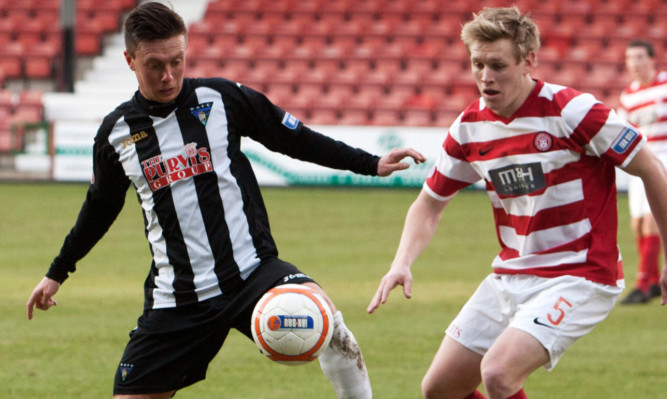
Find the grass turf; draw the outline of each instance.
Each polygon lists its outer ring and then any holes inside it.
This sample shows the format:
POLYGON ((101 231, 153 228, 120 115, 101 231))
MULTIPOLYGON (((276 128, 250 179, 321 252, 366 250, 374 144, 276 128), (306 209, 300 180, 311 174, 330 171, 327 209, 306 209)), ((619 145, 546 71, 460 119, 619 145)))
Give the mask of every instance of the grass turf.
MULTIPOLYGON (((445 328, 480 281, 490 272, 489 264, 497 250, 491 212, 487 197, 481 192, 462 192, 449 206, 432 243, 413 267, 413 300, 403 299, 400 289, 393 292, 388 303, 371 316, 364 311, 393 257, 407 209, 418 193, 414 190, 295 188, 263 188, 264 195, 281 257, 295 264, 322 284, 343 314, 362 347, 367 362, 376 399, 409 399, 421 397, 419 384, 443 336, 445 328)), ((25 302, 55 255, 77 215, 87 186, 79 184, 29 184, 1 183, 0 200, 3 209, 0 221, 0 293, 0 398, 111 398, 111 384, 119 357, 142 306, 143 283, 150 261, 140 210, 132 192, 128 194, 127 205, 107 235, 84 260, 56 297, 60 305, 47 312, 38 311, 30 323, 25 316, 25 302)), ((662 398, 667 381, 667 345, 664 339, 666 311, 655 301, 647 306, 616 307, 607 319, 570 349, 553 372, 539 370, 527 381, 525 390, 530 398, 662 398)), ((316 363, 295 367, 271 364, 243 335, 233 332, 209 369, 208 379, 178 393, 177 398, 335 398, 333 392, 316 363)), ((633 286, 636 255, 629 227, 626 196, 621 195, 619 241, 626 265, 626 284, 633 286)))

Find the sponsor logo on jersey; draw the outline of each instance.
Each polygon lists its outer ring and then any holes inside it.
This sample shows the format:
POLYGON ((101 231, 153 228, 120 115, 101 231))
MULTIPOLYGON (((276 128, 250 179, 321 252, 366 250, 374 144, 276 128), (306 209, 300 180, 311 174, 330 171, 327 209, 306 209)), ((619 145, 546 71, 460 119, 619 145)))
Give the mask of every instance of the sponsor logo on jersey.
POLYGON ((309 279, 311 278, 307 275, 303 273, 297 273, 295 274, 289 274, 289 275, 284 277, 283 280, 283 282, 287 283, 288 282, 295 279, 299 279, 304 278, 309 279))
POLYGON ((478 152, 479 156, 484 156, 493 150, 494 147, 492 146, 482 149, 479 149, 478 152))
POLYGON ((545 152, 551 149, 553 145, 553 138, 549 133, 545 132, 540 132, 535 135, 533 144, 536 149, 541 152, 545 152))
POLYGON ((152 190, 155 191, 170 185, 177 181, 181 180, 205 173, 211 172, 213 169, 209 152, 206 148, 198 148, 195 142, 184 145, 184 154, 169 158, 164 158, 161 154, 142 161, 143 172, 152 190))
POLYGON ((132 145, 141 140, 148 137, 148 134, 144 131, 142 130, 141 132, 133 134, 129 137, 122 140, 122 149, 124 149, 129 146, 132 145))
POLYGON ((541 165, 538 161, 537 163, 519 164, 510 165, 502 168, 491 170, 489 172, 494 188, 499 195, 507 195, 511 196, 528 194, 542 189, 546 187, 545 177, 541 165))
POLYGON ((612 150, 618 154, 622 154, 628 150, 631 146, 634 141, 639 137, 639 133, 633 128, 628 125, 619 135, 614 141, 612 145, 612 150))
POLYGON ((191 107, 190 110, 191 114, 197 118, 202 124, 202 125, 206 126, 209 118, 213 102, 206 102, 208 103, 199 104, 195 107, 191 107))
POLYGON ((299 122, 299 120, 288 112, 286 112, 283 118, 282 123, 283 125, 292 130, 296 129, 299 122))
POLYGON ((314 322, 311 316, 307 316, 281 315, 276 315, 270 317, 267 321, 267 326, 270 330, 275 331, 281 329, 314 329, 314 322))

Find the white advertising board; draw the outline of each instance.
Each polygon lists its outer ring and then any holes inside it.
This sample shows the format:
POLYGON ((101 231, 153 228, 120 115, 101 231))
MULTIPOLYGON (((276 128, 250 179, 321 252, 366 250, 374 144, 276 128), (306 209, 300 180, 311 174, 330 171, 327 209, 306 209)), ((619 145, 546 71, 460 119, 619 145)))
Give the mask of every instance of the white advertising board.
MULTIPOLYGON (((422 184, 436 157, 446 131, 442 128, 414 128, 327 126, 312 126, 314 130, 355 147, 361 148, 374 154, 383 155, 392 148, 401 147, 412 147, 423 153, 429 161, 425 164, 415 165, 410 160, 411 168, 407 170, 398 172, 389 177, 383 178, 357 175, 346 171, 335 170, 304 162, 267 150, 264 146, 246 137, 242 142, 242 150, 250 160, 260 185, 286 186, 291 185, 328 185, 418 187, 422 184)), ((92 174, 92 147, 98 124, 93 122, 59 121, 54 123, 53 133, 55 150, 53 175, 55 180, 64 181, 90 181, 92 174)))

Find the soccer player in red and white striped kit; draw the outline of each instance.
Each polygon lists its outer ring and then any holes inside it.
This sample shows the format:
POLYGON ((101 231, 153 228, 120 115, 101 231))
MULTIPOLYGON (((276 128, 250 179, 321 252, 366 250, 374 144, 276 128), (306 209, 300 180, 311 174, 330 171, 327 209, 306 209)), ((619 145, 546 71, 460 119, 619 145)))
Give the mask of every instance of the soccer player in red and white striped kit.
MULTIPOLYGON (((482 180, 492 205, 500 251, 492 262, 493 271, 481 284, 446 330, 446 335, 421 384, 425 398, 485 398, 477 388, 482 383, 489 399, 526 398, 523 383, 537 368, 553 369, 567 348, 590 331, 610 313, 624 287, 621 259, 617 243, 617 201, 615 167, 640 177, 645 184, 648 200, 662 237, 667 236, 667 170, 645 143, 647 139, 633 126, 588 93, 531 78, 540 44, 538 28, 530 17, 513 8, 485 8, 463 27, 461 37, 470 55, 471 70, 482 97, 470 104, 450 127, 436 164, 409 210, 396 255, 366 311, 372 312, 385 302, 391 290, 401 284, 405 297, 411 297, 411 266, 431 240, 445 207, 458 191, 482 180)), ((661 277, 663 306, 667 301, 667 270, 661 277)), ((444 259, 442 263, 461 263, 461 259, 444 259)))
MULTIPOLYGON (((652 43, 644 40, 633 40, 627 45, 625 57, 626 70, 632 79, 631 84, 623 90, 620 96, 620 105, 619 114, 633 124, 648 140, 648 145, 664 164, 667 164, 667 71, 658 72, 655 60, 655 50, 652 43)), ((635 287, 620 303, 631 304, 648 303, 652 298, 660 296, 659 280, 660 276, 660 254, 662 245, 657 225, 650 210, 641 179, 631 175, 628 190, 631 218, 631 228, 636 240, 639 258, 636 283, 635 287)))

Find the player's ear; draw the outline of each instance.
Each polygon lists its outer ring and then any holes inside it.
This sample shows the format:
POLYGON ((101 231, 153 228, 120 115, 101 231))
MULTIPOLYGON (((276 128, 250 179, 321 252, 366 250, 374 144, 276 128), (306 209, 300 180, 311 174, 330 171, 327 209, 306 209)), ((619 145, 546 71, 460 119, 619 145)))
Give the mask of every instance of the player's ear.
POLYGON ((534 51, 530 51, 528 55, 524 58, 524 71, 526 74, 530 74, 537 65, 537 56, 535 52, 534 51))
POLYGON ((131 70, 134 71, 135 71, 134 61, 127 51, 124 51, 124 55, 127 63, 131 70))

